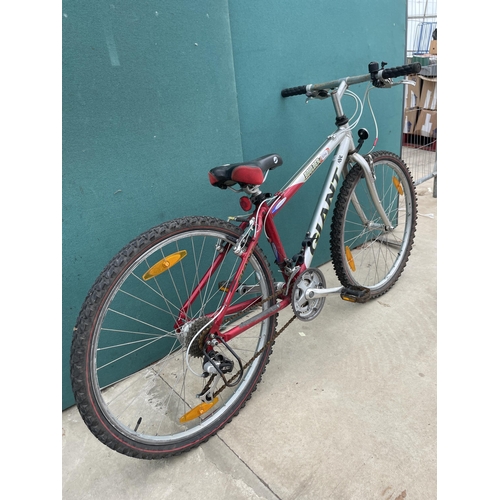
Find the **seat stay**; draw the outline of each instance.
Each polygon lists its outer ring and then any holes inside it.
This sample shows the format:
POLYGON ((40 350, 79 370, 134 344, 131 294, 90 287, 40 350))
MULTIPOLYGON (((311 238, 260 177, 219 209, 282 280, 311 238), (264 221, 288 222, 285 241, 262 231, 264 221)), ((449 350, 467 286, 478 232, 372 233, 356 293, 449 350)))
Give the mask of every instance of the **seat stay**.
POLYGON ((235 273, 232 277, 232 281, 227 292, 226 296, 221 305, 215 313, 211 331, 215 332, 219 331, 225 316, 230 313, 232 300, 238 289, 240 279, 256 246, 262 231, 262 220, 260 220, 257 228, 256 229, 254 237, 249 240, 245 250, 241 253, 241 261, 235 273))
POLYGON ((219 253, 193 290, 186 302, 180 308, 177 320, 174 325, 174 329, 179 329, 183 324, 193 319, 188 316, 189 309, 196 300, 202 291, 207 285, 214 274, 224 260, 231 247, 228 243, 219 253))

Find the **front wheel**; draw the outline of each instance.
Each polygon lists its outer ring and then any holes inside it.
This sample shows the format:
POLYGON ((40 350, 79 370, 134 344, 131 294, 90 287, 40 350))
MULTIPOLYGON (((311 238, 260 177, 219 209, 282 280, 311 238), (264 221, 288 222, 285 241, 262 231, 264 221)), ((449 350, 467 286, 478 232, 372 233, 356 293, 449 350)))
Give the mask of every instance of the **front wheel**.
MULTIPOLYGON (((99 276, 84 302, 74 332, 71 355, 71 376, 73 390, 80 414, 92 433, 110 448, 132 457, 147 459, 168 457, 190 449, 207 440, 235 416, 250 397, 261 377, 269 358, 276 326, 276 316, 270 317, 210 351, 211 362, 204 347, 212 319, 217 315, 242 258, 232 250, 242 230, 222 220, 205 217, 187 217, 162 224, 136 238, 115 257, 99 276), (227 381, 227 387, 215 371, 216 365, 227 381)), ((261 250, 256 246, 241 276, 238 288, 224 318, 221 332, 270 307, 275 303, 272 274, 261 250)))
POLYGON ((347 175, 339 192, 332 221, 330 240, 331 255, 337 276, 343 286, 361 286, 371 289, 371 298, 375 298, 387 292, 395 283, 401 275, 409 257, 414 239, 417 215, 417 202, 413 180, 404 162, 396 155, 390 152, 380 151, 371 154, 375 184, 379 198, 392 227, 385 227, 368 191, 368 187, 364 177, 364 171, 359 164, 354 165, 347 175))

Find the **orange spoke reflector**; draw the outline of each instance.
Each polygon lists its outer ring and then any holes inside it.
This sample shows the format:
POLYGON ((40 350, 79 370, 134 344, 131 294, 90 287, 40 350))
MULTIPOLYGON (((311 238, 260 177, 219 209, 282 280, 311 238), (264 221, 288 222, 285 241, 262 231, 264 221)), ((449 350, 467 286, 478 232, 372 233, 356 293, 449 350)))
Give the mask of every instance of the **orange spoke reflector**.
POLYGON ((220 400, 217 396, 213 401, 208 403, 204 402, 200 403, 199 405, 189 411, 179 419, 180 423, 184 423, 192 420, 199 417, 205 413, 220 400))
POLYGON ((354 259, 351 252, 349 247, 347 246, 346 245, 345 250, 347 261, 349 266, 353 272, 356 271, 356 267, 355 264, 354 259))
POLYGON ((143 275, 143 279, 147 281, 148 280, 164 272, 172 267, 185 257, 187 254, 187 250, 181 250, 164 258, 155 264, 143 275))
POLYGON ((395 186, 399 194, 399 195, 403 195, 403 190, 400 182, 397 178, 393 176, 392 179, 393 183, 395 186))

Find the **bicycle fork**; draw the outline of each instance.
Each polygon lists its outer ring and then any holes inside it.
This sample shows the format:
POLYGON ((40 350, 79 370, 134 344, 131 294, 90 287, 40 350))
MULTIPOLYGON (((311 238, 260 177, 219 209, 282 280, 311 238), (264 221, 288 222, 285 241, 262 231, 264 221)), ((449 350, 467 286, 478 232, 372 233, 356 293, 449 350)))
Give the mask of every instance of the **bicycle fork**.
MULTIPOLYGON (((368 163, 365 158, 357 153, 353 153, 352 157, 356 163, 357 163, 363 168, 365 180, 371 197, 379 215, 380 215, 386 230, 390 230, 394 229, 386 214, 384 209, 380 201, 375 185, 375 174, 373 168, 373 162, 371 156, 367 155, 369 159, 368 163)), ((368 221, 357 199, 355 194, 353 194, 353 204, 361 220, 366 224, 368 221)))
MULTIPOLYGON (((391 231, 394 229, 386 213, 378 196, 375 184, 375 175, 372 160, 370 155, 368 155, 368 162, 363 156, 358 153, 351 153, 344 165, 351 162, 359 164, 363 170, 364 175, 364 179, 367 185, 368 191, 375 207, 382 221, 384 231, 391 231)), ((312 288, 307 290, 304 297, 309 300, 317 299, 332 294, 340 294, 343 300, 362 303, 370 300, 370 288, 359 286, 351 286, 348 288, 340 286, 331 288, 312 288)), ((369 225, 369 221, 364 212, 357 198, 355 193, 353 193, 352 200, 353 206, 363 224, 369 225)), ((316 230, 313 241, 314 247, 305 258, 306 268, 308 268, 312 259, 312 255, 320 236, 322 224, 316 230)), ((325 196, 323 192, 322 200, 326 200, 326 207, 322 207, 322 211, 329 210, 333 192, 325 196)), ((333 181, 337 178, 337 174, 334 166, 335 158, 331 168, 335 171, 331 173, 332 181, 330 188, 334 190, 336 185, 333 181)))

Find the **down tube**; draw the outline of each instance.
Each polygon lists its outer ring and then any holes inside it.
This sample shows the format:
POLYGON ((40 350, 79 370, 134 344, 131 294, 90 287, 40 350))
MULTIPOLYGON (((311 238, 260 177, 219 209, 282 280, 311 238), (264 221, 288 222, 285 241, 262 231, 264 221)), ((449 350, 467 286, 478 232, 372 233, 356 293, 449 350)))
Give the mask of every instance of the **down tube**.
POLYGON ((330 209, 331 205, 339 179, 339 174, 345 163, 352 145, 352 140, 348 135, 341 142, 333 159, 313 216, 309 230, 309 234, 311 238, 311 245, 306 248, 304 257, 305 267, 310 267, 316 249, 324 226, 325 221, 330 209))

